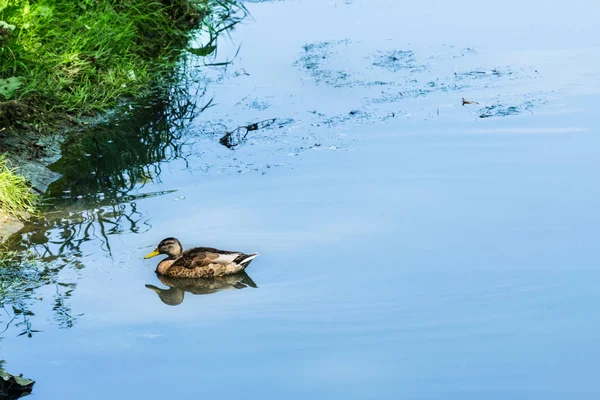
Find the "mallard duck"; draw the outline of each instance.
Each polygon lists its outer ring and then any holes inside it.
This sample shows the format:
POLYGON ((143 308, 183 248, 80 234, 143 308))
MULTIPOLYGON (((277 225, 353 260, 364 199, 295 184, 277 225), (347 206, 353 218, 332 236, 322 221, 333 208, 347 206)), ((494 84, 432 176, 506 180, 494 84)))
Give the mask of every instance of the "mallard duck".
POLYGON ((203 295, 215 293, 220 291, 241 289, 249 287, 253 288, 257 287, 251 278, 243 271, 237 274, 227 275, 222 277, 206 278, 177 278, 158 275, 159 280, 169 288, 165 289, 149 284, 145 285, 147 289, 150 289, 157 293, 162 302, 168 305, 175 306, 183 302, 185 291, 197 295, 203 295))
POLYGON ((258 256, 258 253, 248 254, 237 252, 220 250, 213 248, 200 247, 194 248, 184 251, 179 241, 175 238, 170 237, 162 240, 154 251, 148 254, 144 258, 146 259, 154 257, 162 253, 169 256, 158 263, 156 270, 157 274, 171 277, 182 278, 202 278, 234 274, 243 271, 254 258, 258 256))

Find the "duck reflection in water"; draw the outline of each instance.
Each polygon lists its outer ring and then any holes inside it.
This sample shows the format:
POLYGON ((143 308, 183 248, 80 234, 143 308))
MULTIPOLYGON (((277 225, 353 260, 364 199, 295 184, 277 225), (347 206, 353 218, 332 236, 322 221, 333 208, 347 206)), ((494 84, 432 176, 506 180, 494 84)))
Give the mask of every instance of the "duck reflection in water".
POLYGON ((157 275, 161 282, 170 288, 164 289, 150 284, 144 285, 149 289, 157 293, 162 302, 168 305, 173 306, 183 303, 185 291, 197 295, 212 294, 220 291, 242 289, 248 287, 257 288, 257 286, 251 278, 244 272, 236 274, 206 278, 185 278, 169 277, 161 275, 157 275))

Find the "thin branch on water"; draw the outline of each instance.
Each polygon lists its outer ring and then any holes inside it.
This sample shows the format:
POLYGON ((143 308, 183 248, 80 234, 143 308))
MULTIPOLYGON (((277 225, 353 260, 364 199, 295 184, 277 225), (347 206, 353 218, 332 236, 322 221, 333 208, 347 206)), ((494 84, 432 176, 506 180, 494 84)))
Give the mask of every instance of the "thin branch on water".
POLYGON ((243 141, 245 140, 249 132, 258 130, 266 128, 272 125, 276 120, 276 118, 272 118, 253 123, 248 125, 238 127, 229 132, 226 132, 224 136, 220 139, 220 143, 225 146, 231 149, 239 145, 243 141), (244 129, 246 130, 242 137, 242 132, 244 129))

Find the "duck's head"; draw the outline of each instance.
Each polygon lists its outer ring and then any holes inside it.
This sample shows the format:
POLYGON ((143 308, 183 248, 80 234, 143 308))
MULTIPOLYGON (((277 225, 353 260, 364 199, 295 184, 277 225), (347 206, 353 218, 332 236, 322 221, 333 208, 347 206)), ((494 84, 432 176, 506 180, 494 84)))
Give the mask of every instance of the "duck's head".
POLYGON ((175 238, 167 238, 162 240, 154 251, 148 254, 144 258, 146 259, 154 257, 160 254, 165 254, 170 257, 175 258, 180 257, 183 252, 182 246, 179 241, 175 238))

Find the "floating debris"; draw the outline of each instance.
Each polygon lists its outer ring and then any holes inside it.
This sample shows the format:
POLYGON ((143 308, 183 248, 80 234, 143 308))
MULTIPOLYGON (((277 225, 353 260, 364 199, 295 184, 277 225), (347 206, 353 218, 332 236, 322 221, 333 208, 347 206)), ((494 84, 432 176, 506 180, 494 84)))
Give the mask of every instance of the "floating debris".
POLYGON ((510 106, 506 107, 499 104, 495 104, 487 107, 482 108, 479 112, 479 118, 502 117, 519 114, 521 112, 520 107, 516 106, 510 106))
POLYGON ((222 145, 226 147, 231 149, 241 144, 246 138, 249 132, 258 130, 266 128, 272 125, 277 119, 274 118, 269 119, 243 126, 240 126, 229 132, 226 132, 225 134, 219 141, 222 145))
POLYGON ((472 101, 466 100, 463 96, 462 100, 462 104, 463 106, 466 105, 474 104, 478 105, 481 103, 474 101, 472 101))
POLYGON ((35 381, 23 377, 22 375, 16 376, 10 374, 1 369, 0 370, 0 399, 18 399, 18 398, 31 393, 35 381))

